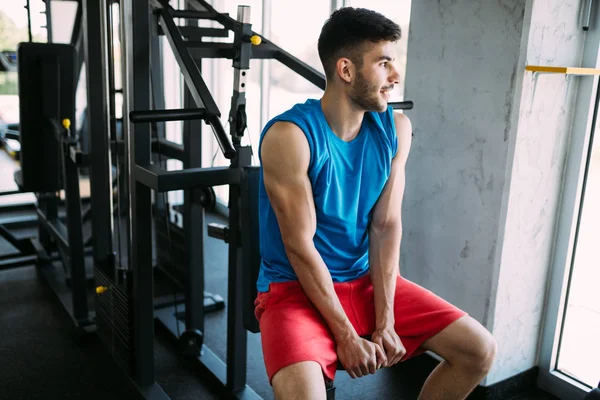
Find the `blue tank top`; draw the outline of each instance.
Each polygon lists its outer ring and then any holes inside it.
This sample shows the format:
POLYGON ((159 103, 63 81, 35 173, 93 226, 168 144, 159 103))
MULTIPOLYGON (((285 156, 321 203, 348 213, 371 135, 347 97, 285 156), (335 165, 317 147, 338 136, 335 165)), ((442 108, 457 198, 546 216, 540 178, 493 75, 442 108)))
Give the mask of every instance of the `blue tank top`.
MULTIPOLYGON (((368 231, 372 210, 379 197, 390 174, 392 160, 397 151, 397 141, 392 108, 382 113, 366 112, 358 136, 350 142, 343 141, 331 130, 323 112, 320 100, 311 99, 303 104, 299 104, 268 122, 261 134, 259 149, 265 134, 275 122, 284 121, 296 124, 305 134, 310 148, 310 160, 308 175, 312 186, 316 216, 316 232, 314 236, 314 244, 329 270, 334 282, 342 282, 359 278, 368 271, 369 248, 368 231)), ((261 263, 257 285, 258 292, 268 292, 270 282, 297 280, 296 275, 287 257, 276 217, 266 192, 261 168, 259 188, 259 226, 261 263)))

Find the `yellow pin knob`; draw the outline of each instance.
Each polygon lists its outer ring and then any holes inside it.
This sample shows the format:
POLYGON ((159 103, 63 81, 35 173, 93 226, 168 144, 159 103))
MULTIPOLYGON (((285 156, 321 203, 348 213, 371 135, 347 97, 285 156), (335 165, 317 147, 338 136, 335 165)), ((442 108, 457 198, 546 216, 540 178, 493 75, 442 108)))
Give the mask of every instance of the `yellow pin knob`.
POLYGON ((62 124, 65 129, 69 129, 71 125, 71 123, 70 119, 66 118, 62 120, 62 124))
POLYGON ((261 37, 257 35, 253 35, 252 37, 251 35, 250 42, 254 45, 259 45, 263 42, 262 41, 261 37))
POLYGON ((100 295, 101 294, 105 293, 108 289, 107 287, 103 286, 99 286, 97 287, 96 288, 96 294, 100 295))

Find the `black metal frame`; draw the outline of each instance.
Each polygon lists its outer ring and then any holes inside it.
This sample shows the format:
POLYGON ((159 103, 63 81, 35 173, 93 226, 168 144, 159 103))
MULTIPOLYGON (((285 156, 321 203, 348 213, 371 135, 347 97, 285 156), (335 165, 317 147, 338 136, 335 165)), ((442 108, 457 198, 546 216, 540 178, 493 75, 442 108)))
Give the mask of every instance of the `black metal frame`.
MULTIPOLYGON (((58 121, 64 118, 74 121, 75 97, 74 75, 75 67, 75 52, 72 46, 66 45, 31 43, 22 43, 19 48, 19 76, 21 140, 23 148, 21 154, 22 169, 15 174, 15 180, 21 191, 35 193, 38 201, 36 209, 39 232, 38 238, 28 238, 16 244, 19 249, 25 251, 28 257, 13 261, 24 266, 26 259, 36 263, 41 275, 61 302, 71 318, 77 334, 95 331, 94 313, 89 311, 87 299, 87 283, 83 229, 83 218, 79 188, 80 155, 77 148, 77 139, 71 132, 68 126, 63 127, 58 121), (56 191, 65 189, 65 216, 61 218, 59 211, 60 199, 56 191), (51 261, 62 260, 63 271, 54 267, 51 261), (51 253, 58 251, 58 258, 51 253)), ((14 220, 13 224, 24 224, 23 220, 14 220)))

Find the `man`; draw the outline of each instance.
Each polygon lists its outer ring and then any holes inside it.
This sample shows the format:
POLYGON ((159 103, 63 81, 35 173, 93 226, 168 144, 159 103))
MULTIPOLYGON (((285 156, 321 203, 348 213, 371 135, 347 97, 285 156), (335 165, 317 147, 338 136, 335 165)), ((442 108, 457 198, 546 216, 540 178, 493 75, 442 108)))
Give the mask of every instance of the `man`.
POLYGON ((402 232, 401 206, 405 183, 404 169, 411 143, 412 127, 407 117, 388 108, 389 93, 400 78, 394 64, 394 45, 400 38, 400 28, 382 15, 365 9, 343 8, 333 13, 322 29, 318 45, 327 80, 327 87, 322 98, 297 105, 268 123, 261 136, 260 228, 262 264, 257 284, 256 315, 260 323, 266 369, 277 399, 325 399, 325 380, 333 380, 338 359, 351 377, 361 377, 428 350, 438 353, 444 360, 431 374, 421 391, 421 399, 464 399, 489 371, 496 352, 496 344, 489 332, 464 312, 421 287, 402 278, 399 273, 399 255, 402 232))

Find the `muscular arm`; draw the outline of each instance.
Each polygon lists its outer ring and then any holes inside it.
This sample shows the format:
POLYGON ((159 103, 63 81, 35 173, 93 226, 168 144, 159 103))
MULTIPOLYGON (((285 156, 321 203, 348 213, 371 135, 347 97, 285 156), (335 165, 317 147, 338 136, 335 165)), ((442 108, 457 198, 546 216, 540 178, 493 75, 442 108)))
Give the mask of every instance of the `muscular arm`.
POLYGON ((412 129, 410 121, 404 114, 395 113, 394 117, 398 142, 398 151, 392 162, 391 173, 379 199, 375 206, 369 231, 369 237, 370 271, 374 289, 376 322, 376 330, 394 326, 394 315, 393 310, 396 281, 399 271, 400 246, 402 235, 401 208, 405 185, 405 166, 411 143, 412 129))
POLYGON ((340 342, 357 335, 344 311, 335 292, 331 276, 322 258, 314 246, 313 238, 316 231, 316 217, 312 189, 308 174, 308 169, 310 158, 310 149, 304 133, 294 124, 286 122, 278 122, 271 127, 263 140, 261 148, 261 156, 265 188, 278 221, 287 256, 305 293, 326 321, 336 340, 340 342))

